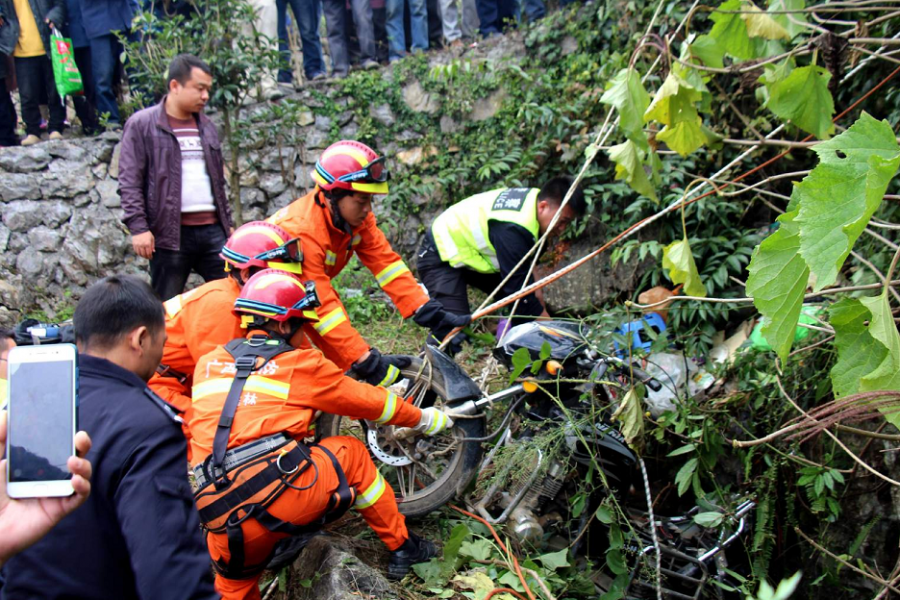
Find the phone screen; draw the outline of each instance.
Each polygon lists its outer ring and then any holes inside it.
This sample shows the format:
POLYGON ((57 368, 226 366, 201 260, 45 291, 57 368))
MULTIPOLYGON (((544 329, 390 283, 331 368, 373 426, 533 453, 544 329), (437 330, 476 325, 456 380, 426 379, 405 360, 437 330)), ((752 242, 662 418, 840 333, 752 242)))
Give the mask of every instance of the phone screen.
POLYGON ((10 418, 9 425, 9 474, 11 482, 57 481, 71 479, 66 465, 68 457, 72 455, 73 437, 73 376, 74 362, 58 360, 47 362, 33 362, 11 363, 9 377, 10 418))

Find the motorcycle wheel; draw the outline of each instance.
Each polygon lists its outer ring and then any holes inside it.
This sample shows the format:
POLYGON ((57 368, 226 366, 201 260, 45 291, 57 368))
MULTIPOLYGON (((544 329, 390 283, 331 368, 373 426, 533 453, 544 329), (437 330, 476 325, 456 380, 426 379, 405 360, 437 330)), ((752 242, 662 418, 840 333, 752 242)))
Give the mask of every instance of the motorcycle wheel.
MULTIPOLYGON (((367 447, 379 470, 393 489, 401 513, 408 517, 420 517, 438 509, 464 490, 475 475, 483 454, 480 442, 460 440, 485 436, 485 418, 457 418, 452 429, 431 438, 419 436, 398 442, 391 437, 393 426, 379 426, 328 413, 320 415, 316 427, 318 439, 348 434, 361 440, 367 447), (374 436, 369 430, 369 426, 376 427, 374 436)), ((443 407, 446 396, 443 377, 420 358, 415 358, 410 366, 401 370, 401 378, 390 390, 404 398, 414 396, 416 405, 424 408, 430 406, 443 407)))

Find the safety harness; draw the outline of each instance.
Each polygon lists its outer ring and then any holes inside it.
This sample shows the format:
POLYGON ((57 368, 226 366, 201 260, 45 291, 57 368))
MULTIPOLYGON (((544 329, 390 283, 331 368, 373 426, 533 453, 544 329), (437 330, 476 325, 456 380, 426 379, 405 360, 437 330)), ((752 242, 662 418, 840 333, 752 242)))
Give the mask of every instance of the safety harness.
POLYGON ((288 488, 302 491, 314 486, 318 478, 318 468, 312 460, 310 448, 282 433, 249 443, 228 451, 227 447, 236 410, 246 382, 252 373, 262 368, 274 357, 294 349, 286 342, 262 335, 232 341, 224 347, 235 360, 236 374, 225 401, 214 439, 212 455, 193 469, 200 487, 194 495, 201 522, 209 533, 227 533, 230 561, 220 560, 214 562, 215 571, 229 579, 249 579, 263 571, 271 557, 257 565, 245 565, 244 541, 241 523, 252 518, 270 531, 294 536, 317 530, 340 517, 350 508, 356 497, 356 490, 349 486, 345 475, 336 457, 325 446, 317 446, 331 461, 339 480, 338 488, 329 500, 325 513, 320 519, 302 526, 273 517, 266 509, 288 488), (312 482, 303 488, 291 484, 312 466, 316 474, 312 482))

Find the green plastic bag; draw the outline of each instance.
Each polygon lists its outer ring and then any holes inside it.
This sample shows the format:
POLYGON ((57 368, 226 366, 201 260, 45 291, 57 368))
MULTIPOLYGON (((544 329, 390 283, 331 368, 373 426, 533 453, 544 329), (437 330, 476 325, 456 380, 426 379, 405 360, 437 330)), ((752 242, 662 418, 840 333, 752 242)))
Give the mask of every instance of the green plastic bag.
POLYGON ((83 95, 83 83, 81 75, 75 62, 71 39, 64 38, 57 28, 53 28, 50 41, 51 45, 51 57, 55 83, 60 97, 64 104, 66 95, 83 95))
MULTIPOLYGON (((772 350, 771 346, 762 335, 761 330, 765 325, 767 321, 764 317, 753 329, 750 336, 751 347, 761 350, 772 350)), ((811 305, 803 305, 799 319, 799 323, 814 325, 818 324, 816 317, 823 311, 822 307, 811 305)), ((811 330, 798 325, 795 332, 794 342, 799 342, 809 336, 811 330)))

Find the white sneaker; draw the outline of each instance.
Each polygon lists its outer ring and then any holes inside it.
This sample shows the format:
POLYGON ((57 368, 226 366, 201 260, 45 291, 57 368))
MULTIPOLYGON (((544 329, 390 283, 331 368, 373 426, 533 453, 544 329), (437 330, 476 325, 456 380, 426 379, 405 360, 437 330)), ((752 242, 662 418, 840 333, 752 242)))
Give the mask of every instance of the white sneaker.
POLYGON ((34 145, 41 142, 40 137, 32 134, 28 134, 21 142, 21 146, 29 146, 34 145))

